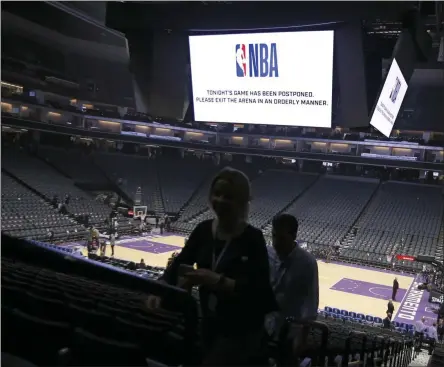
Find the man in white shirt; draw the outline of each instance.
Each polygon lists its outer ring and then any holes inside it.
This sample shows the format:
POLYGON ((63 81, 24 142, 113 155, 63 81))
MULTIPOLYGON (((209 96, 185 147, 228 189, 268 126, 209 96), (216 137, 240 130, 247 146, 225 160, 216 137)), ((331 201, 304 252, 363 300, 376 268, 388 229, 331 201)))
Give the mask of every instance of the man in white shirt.
POLYGON ((428 339, 432 339, 436 341, 438 341, 438 336, 436 327, 436 323, 434 323, 434 324, 426 329, 424 333, 428 339))
POLYGON ((425 321, 425 317, 423 317, 415 323, 415 332, 418 333, 423 333, 426 327, 424 323, 425 321))
POLYGON ((432 356, 435 345, 438 340, 438 335, 436 325, 436 323, 433 324, 433 325, 427 328, 424 332, 426 339, 427 344, 428 342, 429 347, 428 350, 430 356, 431 354, 432 356))
MULTIPOLYGON (((296 240, 298 228, 298 221, 294 216, 287 214, 283 214, 274 218, 272 224, 273 248, 269 251, 271 283, 280 311, 274 317, 272 321, 268 317, 268 322, 267 329, 274 332, 275 337, 280 332, 285 323, 285 318, 291 317, 299 324, 316 319, 319 303, 319 291, 318 268, 317 262, 314 256, 297 245, 296 240)), ((299 339, 300 341, 299 346, 303 345, 309 330, 307 328, 300 330, 299 339)))
POLYGON ((417 342, 417 348, 421 349, 424 336, 424 332, 426 327, 424 323, 425 321, 425 317, 423 317, 415 323, 415 335, 417 342))

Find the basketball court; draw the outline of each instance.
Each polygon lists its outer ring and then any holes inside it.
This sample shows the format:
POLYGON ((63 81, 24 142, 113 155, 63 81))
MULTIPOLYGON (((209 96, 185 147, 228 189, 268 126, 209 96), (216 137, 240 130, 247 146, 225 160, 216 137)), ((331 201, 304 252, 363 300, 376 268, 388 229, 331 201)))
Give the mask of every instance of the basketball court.
MULTIPOLYGON (((327 263, 318 260, 319 272, 320 298, 319 308, 322 309, 326 306, 364 314, 384 318, 388 301, 391 297, 393 280, 397 277, 400 288, 396 296, 394 320, 401 322, 412 323, 423 316, 433 318, 425 294, 416 290, 415 276, 359 266, 337 263, 327 263)), ((143 259, 147 265, 164 267, 172 253, 181 249, 184 245, 185 237, 173 234, 150 234, 140 237, 124 237, 116 241, 115 254, 116 258, 137 262, 143 259)), ((107 245, 107 255, 111 254, 110 249, 107 245)))

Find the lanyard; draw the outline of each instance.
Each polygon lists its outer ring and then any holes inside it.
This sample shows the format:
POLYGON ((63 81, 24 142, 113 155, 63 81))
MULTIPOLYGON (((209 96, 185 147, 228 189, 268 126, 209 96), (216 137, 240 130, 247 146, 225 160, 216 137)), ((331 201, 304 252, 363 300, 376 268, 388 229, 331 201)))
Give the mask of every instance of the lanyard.
POLYGON ((273 288, 273 291, 277 291, 276 290, 281 283, 286 273, 287 269, 288 268, 281 263, 278 269, 278 274, 272 288, 273 288))
POLYGON ((211 269, 212 271, 216 271, 217 268, 227 249, 231 242, 231 240, 227 240, 222 250, 217 258, 216 257, 216 250, 215 246, 213 246, 212 257, 212 264, 211 269))

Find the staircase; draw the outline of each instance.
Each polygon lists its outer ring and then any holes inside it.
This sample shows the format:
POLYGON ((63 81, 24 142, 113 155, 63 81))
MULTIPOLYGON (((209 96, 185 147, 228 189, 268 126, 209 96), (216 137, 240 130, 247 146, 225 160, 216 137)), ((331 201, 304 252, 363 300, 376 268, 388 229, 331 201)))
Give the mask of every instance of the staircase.
POLYGON ((33 157, 42 161, 49 166, 54 170, 60 174, 62 176, 71 180, 73 179, 73 178, 62 170, 48 159, 39 155, 37 151, 37 154, 31 154, 33 157))
POLYGON ((431 356, 428 355, 428 351, 424 350, 422 350, 418 353, 415 352, 413 359, 408 366, 409 367, 426 367, 428 366, 431 359, 431 356))
POLYGON ((205 209, 205 210, 196 215, 192 218, 187 221, 187 223, 195 224, 199 223, 205 219, 207 219, 208 215, 211 211, 211 209, 205 209))
POLYGON ((433 354, 430 358, 427 366, 430 367, 440 367, 444 365, 444 344, 441 344, 437 343, 433 354))
POLYGON ((179 211, 177 217, 178 219, 181 218, 182 214, 184 210, 194 199, 199 193, 202 188, 204 187, 207 182, 209 182, 209 179, 212 179, 213 174, 212 172, 211 176, 205 176, 203 180, 200 183, 195 189, 191 195, 179 211))
POLYGON ((92 163, 95 167, 105 178, 109 183, 111 183, 113 191, 118 195, 124 199, 129 205, 134 206, 134 198, 132 198, 110 177, 109 177, 107 173, 96 161, 94 157, 92 159, 92 163))
MULTIPOLYGON (((206 208, 199 213, 194 216, 186 221, 187 223, 196 224, 207 218, 213 215, 209 214, 213 211, 209 208, 206 208)), ((255 171, 256 172, 249 172, 248 176, 250 180, 250 184, 253 184, 254 180, 260 177, 259 173, 255 171)), ((197 192, 196 190, 195 195, 197 192)))
POLYGON ((383 182, 379 181, 378 185, 370 196, 367 202, 355 220, 351 225, 349 229, 342 239, 340 241, 340 245, 346 247, 350 247, 354 240, 360 228, 359 223, 360 219, 366 214, 370 205, 370 204, 376 195, 380 188, 383 182))
POLYGON ((436 254, 435 259, 440 262, 444 262, 444 210, 443 213, 441 223, 442 221, 442 223, 439 235, 438 236, 438 243, 437 250, 436 254))
POLYGON ((163 198, 160 180, 159 178, 157 166, 157 162, 156 160, 155 180, 156 186, 155 190, 153 194, 154 198, 153 207, 156 216, 163 217, 165 214, 164 200, 163 198))

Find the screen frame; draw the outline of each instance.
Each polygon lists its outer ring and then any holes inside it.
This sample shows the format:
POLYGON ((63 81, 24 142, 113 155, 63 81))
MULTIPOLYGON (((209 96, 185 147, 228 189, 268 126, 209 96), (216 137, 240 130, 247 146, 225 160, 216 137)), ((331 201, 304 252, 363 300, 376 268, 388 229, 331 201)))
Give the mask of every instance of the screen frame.
MULTIPOLYGON (((303 128, 316 128, 319 126, 297 125, 273 124, 263 123, 263 124, 244 122, 243 123, 226 121, 227 122, 197 121, 195 118, 193 80, 193 76, 191 70, 191 65, 190 36, 203 36, 257 34, 272 33, 291 33, 304 32, 327 31, 331 31, 335 32, 338 28, 346 22, 339 21, 326 23, 310 25, 272 28, 241 29, 223 30, 190 30, 187 35, 188 49, 188 54, 189 78, 188 83, 189 105, 188 109, 192 108, 189 115, 193 122, 238 125, 248 125, 252 126, 256 125, 263 126, 280 127, 303 128)), ((337 49, 336 44, 337 40, 334 32, 333 37, 333 63, 332 94, 331 119, 330 126, 321 128, 333 128, 336 126, 335 121, 335 117, 339 115, 340 101, 340 86, 337 71, 337 49)))

